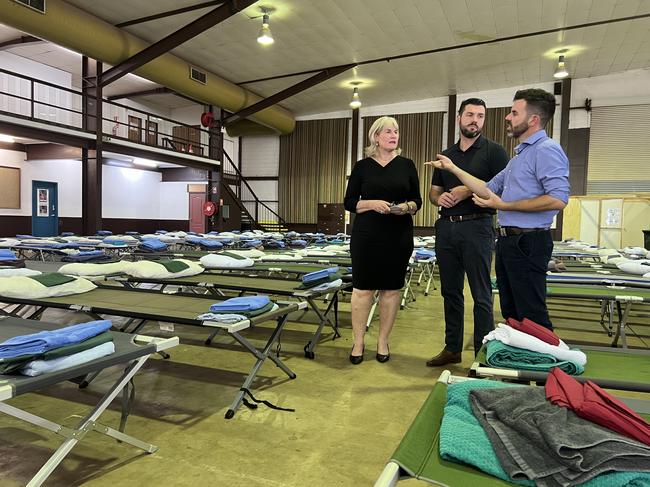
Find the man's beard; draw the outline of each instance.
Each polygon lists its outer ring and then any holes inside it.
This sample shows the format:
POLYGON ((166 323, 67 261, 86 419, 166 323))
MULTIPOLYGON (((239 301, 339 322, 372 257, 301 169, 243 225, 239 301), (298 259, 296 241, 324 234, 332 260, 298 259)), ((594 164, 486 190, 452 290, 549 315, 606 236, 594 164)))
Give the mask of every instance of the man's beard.
POLYGON ((481 133, 481 131, 477 126, 473 126, 477 129, 474 133, 467 128, 461 125, 459 128, 462 135, 467 138, 474 138, 478 137, 481 133))
POLYGON ((526 132, 528 128, 527 122, 524 122, 518 125, 514 126, 509 122, 506 124, 507 130, 507 135, 512 138, 519 138, 522 134, 526 132))

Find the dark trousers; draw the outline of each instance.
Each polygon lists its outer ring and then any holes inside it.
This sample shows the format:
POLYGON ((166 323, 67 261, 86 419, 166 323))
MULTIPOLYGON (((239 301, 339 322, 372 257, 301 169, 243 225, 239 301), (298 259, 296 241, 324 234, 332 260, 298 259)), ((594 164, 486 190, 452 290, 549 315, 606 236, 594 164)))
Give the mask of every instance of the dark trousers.
POLYGON ((481 347, 483 337, 494 327, 493 310, 490 276, 492 255, 494 248, 494 231, 492 225, 492 217, 467 221, 456 222, 440 219, 436 222, 436 255, 439 269, 445 316, 445 350, 455 353, 462 352, 464 325, 464 277, 466 273, 474 303, 473 313, 474 321, 474 349, 476 354, 481 347))
POLYGON ((524 233, 511 236, 500 236, 497 242, 495 267, 502 313, 504 318, 513 318, 520 320, 527 318, 549 329, 553 328, 546 305, 546 275, 548 264, 552 254, 553 244, 550 231, 524 233))

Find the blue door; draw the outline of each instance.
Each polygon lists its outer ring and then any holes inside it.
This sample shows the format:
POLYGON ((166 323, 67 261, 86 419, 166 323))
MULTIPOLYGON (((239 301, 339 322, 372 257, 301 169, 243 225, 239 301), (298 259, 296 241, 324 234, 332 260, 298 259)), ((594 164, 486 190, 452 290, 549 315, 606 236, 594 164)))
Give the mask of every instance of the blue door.
POLYGON ((54 236, 58 235, 58 187, 57 183, 37 181, 32 181, 32 234, 35 236, 54 236))

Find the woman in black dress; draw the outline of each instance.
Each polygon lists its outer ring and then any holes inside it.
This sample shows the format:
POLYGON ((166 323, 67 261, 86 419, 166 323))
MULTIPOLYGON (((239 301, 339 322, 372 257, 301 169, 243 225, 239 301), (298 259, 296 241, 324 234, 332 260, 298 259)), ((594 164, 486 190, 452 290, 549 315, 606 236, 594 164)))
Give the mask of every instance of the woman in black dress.
POLYGON ((364 340, 366 324, 375 291, 379 291, 380 327, 377 346, 376 359, 380 362, 388 362, 390 355, 388 340, 400 302, 400 289, 405 285, 405 276, 409 260, 413 250, 413 216, 421 206, 418 175, 413 161, 400 156, 398 125, 395 119, 390 117, 382 117, 373 123, 369 131, 370 146, 366 148, 366 157, 355 164, 350 175, 344 201, 346 210, 356 214, 350 244, 353 272, 352 317, 354 344, 350 354, 350 361, 355 365, 363 362, 364 340))

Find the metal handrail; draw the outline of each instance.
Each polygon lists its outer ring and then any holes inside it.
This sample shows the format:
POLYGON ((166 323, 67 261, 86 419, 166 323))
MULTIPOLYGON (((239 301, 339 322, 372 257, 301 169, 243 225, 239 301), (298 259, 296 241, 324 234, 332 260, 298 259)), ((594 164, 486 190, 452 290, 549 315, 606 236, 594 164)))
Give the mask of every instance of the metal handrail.
MULTIPOLYGON (((259 213, 258 209, 260 205, 272 216, 276 218, 279 225, 286 226, 286 223, 284 219, 262 201, 258 197, 252 189, 244 177, 239 169, 234 163, 225 150, 224 153, 224 159, 227 160, 235 171, 235 174, 239 176, 239 182, 244 184, 252 197, 254 198, 256 214, 254 219, 255 223, 261 226, 259 222, 259 213)), ((254 217, 246 209, 246 211, 252 219, 254 217)), ((243 202, 240 194, 239 199, 243 202)))

